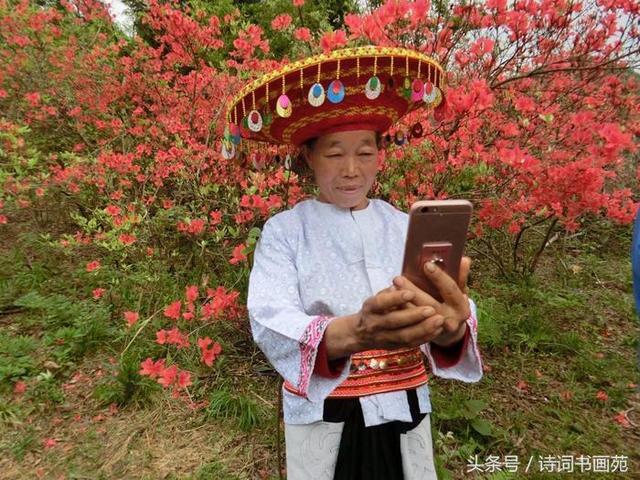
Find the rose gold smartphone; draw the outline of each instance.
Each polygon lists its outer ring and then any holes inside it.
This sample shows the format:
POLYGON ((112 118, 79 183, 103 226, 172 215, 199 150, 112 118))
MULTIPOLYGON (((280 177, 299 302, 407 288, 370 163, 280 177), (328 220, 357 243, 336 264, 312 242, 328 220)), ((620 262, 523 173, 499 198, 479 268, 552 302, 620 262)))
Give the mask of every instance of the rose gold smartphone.
POLYGON ((446 271, 458 283, 459 270, 472 212, 472 204, 465 200, 437 200, 435 201, 418 201, 411 206, 409 213, 409 223, 403 263, 402 274, 417 286, 439 301, 443 300, 437 289, 428 280, 424 272, 424 266, 426 262, 435 261, 438 266, 446 271))

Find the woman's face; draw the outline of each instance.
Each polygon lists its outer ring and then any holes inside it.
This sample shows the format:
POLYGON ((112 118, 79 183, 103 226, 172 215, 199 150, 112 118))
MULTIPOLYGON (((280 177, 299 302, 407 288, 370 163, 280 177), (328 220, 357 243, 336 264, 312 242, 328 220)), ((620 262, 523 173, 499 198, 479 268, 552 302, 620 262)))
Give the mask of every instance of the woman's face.
POLYGON ((377 157, 376 132, 367 130, 337 132, 318 137, 313 148, 305 150, 305 157, 309 166, 314 172, 315 180, 320 192, 318 200, 334 204, 343 208, 350 208, 357 210, 365 208, 368 204, 367 195, 374 182, 377 172, 377 157))

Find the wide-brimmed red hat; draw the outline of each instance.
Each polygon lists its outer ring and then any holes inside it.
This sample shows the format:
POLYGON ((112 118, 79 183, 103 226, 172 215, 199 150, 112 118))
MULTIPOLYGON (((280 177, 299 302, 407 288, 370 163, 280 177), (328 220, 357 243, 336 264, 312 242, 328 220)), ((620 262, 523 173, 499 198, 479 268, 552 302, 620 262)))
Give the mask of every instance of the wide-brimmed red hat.
POLYGON ((223 155, 232 157, 242 138, 275 144, 299 146, 308 140, 324 134, 339 131, 367 129, 383 133, 404 115, 420 107, 435 109, 443 107, 445 75, 442 68, 436 61, 425 55, 409 49, 368 46, 339 50, 293 62, 246 85, 230 102, 227 111, 228 126, 223 139, 223 155))

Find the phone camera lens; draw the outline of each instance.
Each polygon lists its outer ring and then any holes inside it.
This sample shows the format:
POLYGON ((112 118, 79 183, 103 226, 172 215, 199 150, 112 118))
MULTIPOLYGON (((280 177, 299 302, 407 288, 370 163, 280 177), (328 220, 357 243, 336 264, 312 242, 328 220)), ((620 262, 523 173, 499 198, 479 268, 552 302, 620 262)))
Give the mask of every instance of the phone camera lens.
POLYGON ((429 211, 429 207, 423 207, 421 210, 422 213, 428 213, 429 211))

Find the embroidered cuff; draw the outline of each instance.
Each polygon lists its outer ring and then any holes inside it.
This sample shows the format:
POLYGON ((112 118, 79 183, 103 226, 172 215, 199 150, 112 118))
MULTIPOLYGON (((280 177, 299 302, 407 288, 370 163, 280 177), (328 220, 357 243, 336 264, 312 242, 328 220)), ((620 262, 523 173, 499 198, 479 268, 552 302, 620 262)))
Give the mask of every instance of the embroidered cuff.
MULTIPOLYGON (((308 325, 299 341, 300 345, 300 368, 299 379, 297 389, 303 396, 307 396, 308 389, 310 380, 315 368, 318 348, 324 336, 324 332, 332 317, 322 315, 314 318, 308 325)), ((325 358, 327 358, 325 349, 325 358)))
POLYGON ((457 343, 447 346, 441 346, 431 343, 431 353, 438 368, 449 368, 458 364, 462 357, 464 352, 466 349, 469 342, 471 326, 467 324, 465 335, 457 343))

